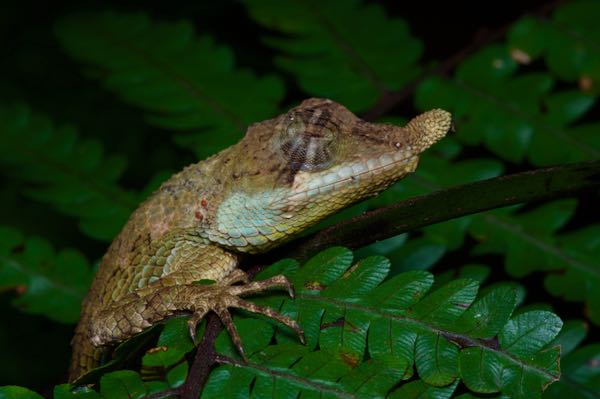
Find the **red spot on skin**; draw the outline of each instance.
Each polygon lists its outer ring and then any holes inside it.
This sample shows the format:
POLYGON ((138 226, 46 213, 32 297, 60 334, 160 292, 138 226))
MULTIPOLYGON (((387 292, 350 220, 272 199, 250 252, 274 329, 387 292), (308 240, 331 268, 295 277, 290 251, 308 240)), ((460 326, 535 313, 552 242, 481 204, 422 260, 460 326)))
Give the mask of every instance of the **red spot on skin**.
POLYGON ((202 199, 201 202, 201 206, 205 208, 206 208, 208 203, 207 202, 205 199, 202 199))
POLYGON ((195 218, 199 220, 202 220, 203 219, 203 215, 200 211, 196 211, 195 214, 195 218))

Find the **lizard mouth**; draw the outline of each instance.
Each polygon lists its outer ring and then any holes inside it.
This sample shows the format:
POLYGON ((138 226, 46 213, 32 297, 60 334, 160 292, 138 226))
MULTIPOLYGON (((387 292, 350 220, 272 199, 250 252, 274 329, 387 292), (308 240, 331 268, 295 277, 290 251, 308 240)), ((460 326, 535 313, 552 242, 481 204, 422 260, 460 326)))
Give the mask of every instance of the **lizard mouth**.
POLYGON ((384 153, 376 157, 340 165, 320 174, 301 173, 296 176, 291 194, 283 200, 298 204, 317 196, 333 192, 337 193, 348 188, 363 186, 369 187, 369 183, 373 183, 374 191, 380 188, 385 188, 387 182, 414 171, 419 157, 413 154, 409 146, 405 150, 384 153), (381 180, 379 175, 389 174, 389 178, 381 180), (402 164, 407 165, 403 168, 397 168, 402 164))

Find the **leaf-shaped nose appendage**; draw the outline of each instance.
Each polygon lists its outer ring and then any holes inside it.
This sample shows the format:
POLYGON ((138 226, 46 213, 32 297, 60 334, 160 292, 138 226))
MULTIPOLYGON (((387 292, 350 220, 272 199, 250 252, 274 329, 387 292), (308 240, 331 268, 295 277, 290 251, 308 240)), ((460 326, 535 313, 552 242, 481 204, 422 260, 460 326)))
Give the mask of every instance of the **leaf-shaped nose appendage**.
POLYGON ((434 109, 419 115, 411 120, 404 128, 408 132, 409 136, 408 140, 411 144, 416 152, 420 153, 432 145, 446 135, 452 124, 452 117, 450 113, 441 109, 434 109))

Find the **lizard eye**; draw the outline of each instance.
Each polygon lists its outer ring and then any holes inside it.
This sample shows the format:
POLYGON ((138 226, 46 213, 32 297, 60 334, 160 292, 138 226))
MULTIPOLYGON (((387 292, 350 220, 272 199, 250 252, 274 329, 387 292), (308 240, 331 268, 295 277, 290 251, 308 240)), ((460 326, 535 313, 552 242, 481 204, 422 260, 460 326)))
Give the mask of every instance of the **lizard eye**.
POLYGON ((333 159, 335 151, 335 134, 332 130, 325 126, 307 125, 299 118, 291 116, 287 125, 281 133, 279 147, 280 150, 294 169, 299 170, 317 171, 328 167, 333 159))

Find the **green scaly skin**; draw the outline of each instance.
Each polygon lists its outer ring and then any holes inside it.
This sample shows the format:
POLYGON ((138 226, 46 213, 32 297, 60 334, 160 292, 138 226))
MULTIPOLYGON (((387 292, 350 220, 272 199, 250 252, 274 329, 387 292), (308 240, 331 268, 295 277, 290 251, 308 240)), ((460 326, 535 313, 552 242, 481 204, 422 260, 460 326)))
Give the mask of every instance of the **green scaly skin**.
POLYGON ((109 247, 82 308, 81 317, 72 342, 73 352, 69 380, 74 381, 98 364, 103 347, 118 343, 168 317, 186 312, 190 314, 190 334, 194 335, 196 324, 211 310, 221 318, 242 356, 243 348, 228 311, 233 306, 274 318, 297 332, 303 340, 302 330, 295 321, 272 310, 258 306, 240 298, 271 288, 283 288, 293 293, 290 283, 281 275, 260 282, 250 282, 238 266, 242 254, 264 252, 283 243, 325 217, 353 203, 376 194, 416 169, 419 154, 445 135, 452 124, 450 113, 437 109, 419 115, 403 128, 386 124, 372 124, 359 119, 344 107, 330 100, 310 99, 279 117, 252 125, 239 143, 206 160, 188 167, 168 180, 133 213, 124 228, 109 247), (207 279, 216 281, 214 285, 198 285, 193 282, 207 279))

